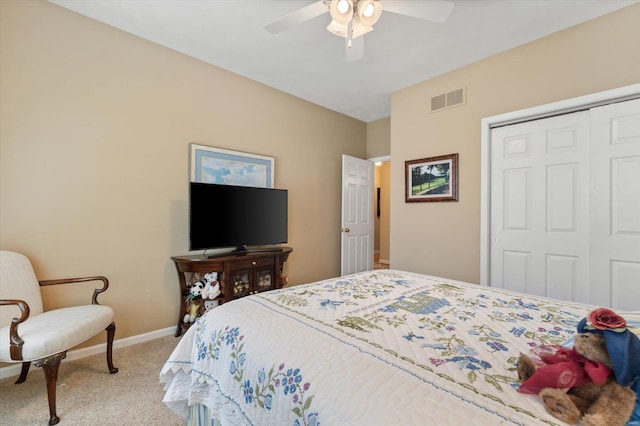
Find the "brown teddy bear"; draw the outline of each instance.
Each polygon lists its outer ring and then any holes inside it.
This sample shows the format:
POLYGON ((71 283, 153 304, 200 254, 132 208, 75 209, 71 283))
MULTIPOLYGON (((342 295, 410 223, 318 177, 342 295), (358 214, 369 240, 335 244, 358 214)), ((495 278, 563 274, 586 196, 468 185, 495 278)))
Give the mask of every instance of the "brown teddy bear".
POLYGON ((554 347, 552 352, 549 347, 542 348, 537 354, 541 359, 542 365, 526 355, 521 354, 518 360, 517 371, 521 383, 519 392, 539 395, 546 409, 551 415, 569 424, 576 424, 581 421, 584 426, 613 426, 629 424, 636 424, 640 410, 640 404, 637 400, 640 389, 640 339, 626 328, 626 320, 607 308, 600 308, 593 311, 578 324, 578 334, 574 337, 574 348, 554 347))

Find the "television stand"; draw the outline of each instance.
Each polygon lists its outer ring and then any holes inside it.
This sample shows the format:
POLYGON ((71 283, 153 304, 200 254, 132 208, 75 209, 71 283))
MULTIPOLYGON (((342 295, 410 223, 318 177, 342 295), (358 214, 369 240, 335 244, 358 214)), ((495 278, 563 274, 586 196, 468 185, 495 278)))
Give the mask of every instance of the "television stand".
POLYGON ((254 248, 249 248, 246 246, 241 246, 231 252, 232 253, 236 254, 255 253, 278 253, 282 252, 283 248, 281 247, 276 247, 254 248))
POLYGON ((242 245, 240 246, 239 246, 234 250, 231 251, 231 253, 245 253, 249 251, 249 250, 247 245, 242 245))
POLYGON ((222 304, 234 299, 269 290, 281 288, 287 283, 287 277, 283 272, 283 266, 293 249, 289 247, 273 247, 275 248, 251 249, 246 251, 226 253, 209 257, 202 254, 171 257, 175 264, 179 279, 180 293, 180 307, 175 336, 180 336, 192 323, 184 322, 183 320, 188 308, 193 304, 197 305, 197 317, 205 313, 205 300, 200 297, 187 301, 190 286, 195 280, 194 274, 203 275, 208 272, 217 272, 221 294, 212 301, 222 304))
POLYGON ((210 259, 215 259, 220 257, 224 257, 236 255, 240 256, 255 253, 281 253, 288 247, 274 247, 258 248, 254 248, 250 249, 245 246, 241 246, 245 248, 237 248, 231 251, 219 253, 206 254, 206 250, 202 255, 203 258, 210 259))

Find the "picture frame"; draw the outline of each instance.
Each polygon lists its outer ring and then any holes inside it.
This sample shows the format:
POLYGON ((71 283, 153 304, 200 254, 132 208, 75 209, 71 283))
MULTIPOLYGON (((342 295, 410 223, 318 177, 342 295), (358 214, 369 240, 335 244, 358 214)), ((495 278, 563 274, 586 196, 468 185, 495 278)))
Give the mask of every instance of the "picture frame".
POLYGON ((274 188, 274 158, 267 156, 211 147, 192 143, 190 147, 190 182, 198 182, 219 184, 268 188, 274 188))
POLYGON ((405 202, 423 202, 458 201, 458 153, 446 155, 405 161, 405 202))

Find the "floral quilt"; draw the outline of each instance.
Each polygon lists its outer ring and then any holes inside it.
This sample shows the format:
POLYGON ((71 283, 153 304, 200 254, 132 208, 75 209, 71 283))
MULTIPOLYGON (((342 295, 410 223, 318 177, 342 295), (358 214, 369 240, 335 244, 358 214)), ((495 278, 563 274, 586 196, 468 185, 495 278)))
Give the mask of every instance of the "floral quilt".
POLYGON ((575 333, 576 325, 593 307, 400 271, 377 270, 259 294, 226 303, 200 318, 185 335, 163 369, 160 380, 167 384, 165 403, 185 417, 189 406, 204 406, 217 424, 279 425, 432 424, 561 424, 547 413, 536 396, 519 394, 515 364, 519 354, 528 352, 533 346, 562 344, 575 333))

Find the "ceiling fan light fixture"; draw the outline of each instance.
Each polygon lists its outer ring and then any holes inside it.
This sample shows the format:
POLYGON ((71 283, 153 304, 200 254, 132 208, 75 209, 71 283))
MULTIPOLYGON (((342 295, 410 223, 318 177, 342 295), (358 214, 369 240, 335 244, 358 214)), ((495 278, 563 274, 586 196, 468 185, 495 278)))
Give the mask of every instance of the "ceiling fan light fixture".
POLYGON ((348 24, 344 25, 339 23, 334 20, 327 26, 327 30, 333 34, 341 37, 346 38, 354 39, 367 33, 373 30, 373 27, 367 26, 362 24, 356 15, 353 20, 348 24), (350 33, 351 31, 351 37, 349 37, 350 33))
POLYGON ((376 0, 359 0, 356 5, 357 10, 357 14, 362 24, 366 26, 371 27, 377 22, 380 17, 382 13, 382 5, 380 1, 376 0))
POLYGON ((337 7, 338 12, 341 14, 346 14, 351 8, 351 6, 348 1, 344 0, 338 0, 337 7))
POLYGON ((353 0, 331 0, 329 9, 332 19, 339 24, 345 25, 349 23, 353 17, 354 13, 354 5, 353 0))
POLYGON ((341 24, 337 22, 333 19, 330 24, 327 26, 327 30, 333 34, 341 37, 346 38, 348 37, 348 24, 341 24))
POLYGON ((354 39, 367 33, 375 29, 371 26, 366 24, 360 19, 358 15, 355 15, 352 24, 352 33, 351 38, 354 39))

